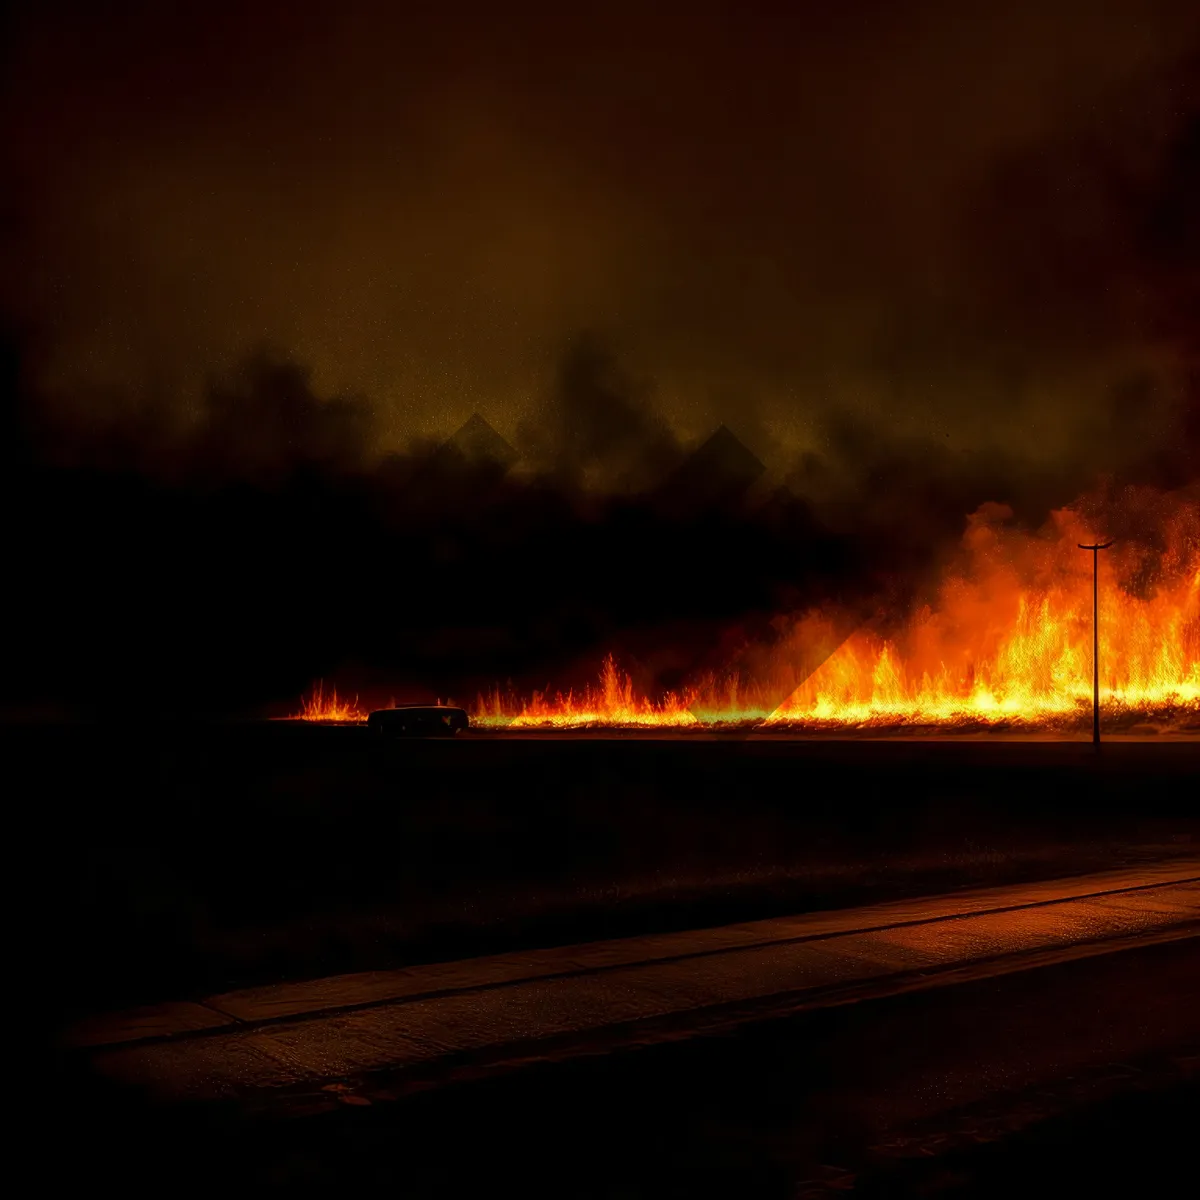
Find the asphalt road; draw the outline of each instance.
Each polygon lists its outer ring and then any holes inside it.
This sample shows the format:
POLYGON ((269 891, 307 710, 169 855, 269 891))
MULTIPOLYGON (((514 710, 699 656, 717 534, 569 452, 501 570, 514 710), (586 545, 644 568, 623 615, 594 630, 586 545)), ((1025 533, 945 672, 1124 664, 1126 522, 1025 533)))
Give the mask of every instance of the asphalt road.
POLYGON ((1200 938, 1113 948, 1097 956, 1026 963, 1023 969, 737 1024, 703 1037, 654 1042, 455 1079, 390 1100, 345 1083, 328 1084, 333 1106, 315 1115, 251 1113, 241 1103, 164 1105, 89 1070, 60 1079, 55 1103, 41 1107, 38 1119, 70 1151, 39 1162, 41 1173, 72 1185, 119 1184, 127 1194, 211 1194, 228 1190, 360 1192, 384 1188, 404 1196, 702 1197, 959 1196, 1170 1194, 1174 1181, 1195 1171, 1191 1147, 1200 1057, 1200 938))

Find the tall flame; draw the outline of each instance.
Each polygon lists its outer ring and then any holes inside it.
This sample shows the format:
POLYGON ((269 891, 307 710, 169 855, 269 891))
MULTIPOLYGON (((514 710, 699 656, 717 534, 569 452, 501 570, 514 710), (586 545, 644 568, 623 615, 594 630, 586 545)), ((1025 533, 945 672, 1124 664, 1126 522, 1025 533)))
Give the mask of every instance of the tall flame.
POLYGON ((359 723, 366 720, 367 715, 359 706, 357 696, 352 702, 339 699, 335 686, 328 694, 324 690, 323 681, 318 681, 313 687, 309 695, 301 698, 301 710, 294 719, 324 723, 359 723))
MULTIPOLYGON (((771 653, 765 671, 746 679, 732 672, 653 699, 638 692, 611 656, 604 661, 598 687, 521 700, 495 692, 479 699, 472 719, 479 725, 549 728, 714 726, 749 723, 814 728, 925 726, 946 728, 1065 727, 1088 719, 1092 697, 1092 556, 1079 551, 1077 543, 1096 540, 1082 515, 1071 508, 1053 513, 1049 528, 1036 537, 1006 527, 1011 510, 988 504, 969 520, 961 569, 946 576, 934 600, 892 633, 861 629, 839 643, 836 618, 820 611, 801 614, 771 653)), ((1100 698, 1107 711, 1145 719, 1200 721, 1200 504, 1182 494, 1160 504, 1149 493, 1133 497, 1155 523, 1100 557, 1100 698)))

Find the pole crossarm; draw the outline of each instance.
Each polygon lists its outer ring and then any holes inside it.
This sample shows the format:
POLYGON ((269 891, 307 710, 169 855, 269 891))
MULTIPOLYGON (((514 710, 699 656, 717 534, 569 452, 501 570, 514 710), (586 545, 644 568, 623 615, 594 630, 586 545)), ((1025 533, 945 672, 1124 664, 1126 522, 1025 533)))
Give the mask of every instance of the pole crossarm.
POLYGON ((1096 551, 1106 549, 1110 547, 1114 544, 1114 541, 1110 541, 1106 543, 1090 545, 1078 544, 1078 548, 1088 550, 1096 551))

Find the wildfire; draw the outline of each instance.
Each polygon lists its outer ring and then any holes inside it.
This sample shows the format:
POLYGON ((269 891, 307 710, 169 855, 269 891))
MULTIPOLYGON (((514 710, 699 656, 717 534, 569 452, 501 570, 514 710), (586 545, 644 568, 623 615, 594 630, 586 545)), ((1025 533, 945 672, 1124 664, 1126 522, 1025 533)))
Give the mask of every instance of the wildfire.
MULTIPOLYGON (((706 677, 688 688, 653 698, 639 693, 611 656, 604 661, 598 687, 522 700, 497 692, 480 698, 471 719, 480 725, 554 728, 607 727, 712 727, 746 725, 819 729, 922 727, 945 728, 1065 728, 1089 721, 1092 695, 1092 559, 1078 550, 1078 542, 1093 540, 1087 522, 1071 508, 1054 513, 1049 527, 1036 537, 1007 527, 1010 510, 989 504, 972 517, 964 540, 961 569, 946 576, 933 602, 890 633, 866 627, 841 640, 835 618, 815 611, 797 617, 755 673, 706 677)), ((1184 496, 1155 507, 1153 495, 1133 497, 1154 517, 1153 537, 1120 541, 1100 564, 1100 694, 1107 714, 1133 720, 1166 720, 1200 727, 1200 504, 1184 496)))
MULTIPOLYGON (((847 620, 837 613, 810 611, 779 621, 780 638, 768 649, 749 648, 740 667, 655 696, 640 691, 611 655, 604 659, 597 684, 574 691, 517 696, 496 691, 479 697, 470 717, 475 726, 555 729, 760 727, 822 731, 910 729, 1076 729, 1090 722, 1092 695, 1092 559, 1077 546, 1095 540, 1092 525, 1076 508, 1057 511, 1039 534, 1012 529, 1010 509, 987 504, 970 518, 956 569, 947 572, 933 600, 898 625, 880 619, 846 635, 847 620)), ((1100 557, 1100 695, 1106 720, 1130 726, 1145 721, 1200 730, 1200 501, 1194 487, 1181 493, 1128 492, 1123 509, 1135 532, 1100 557)), ((296 717, 329 724, 364 722, 367 713, 317 683, 296 717)))
POLYGON ((312 722, 331 723, 360 723, 366 720, 367 714, 359 708, 357 696, 353 701, 340 700, 335 686, 327 695, 324 690, 323 683, 319 681, 312 689, 308 697, 302 697, 301 711, 293 718, 312 722))

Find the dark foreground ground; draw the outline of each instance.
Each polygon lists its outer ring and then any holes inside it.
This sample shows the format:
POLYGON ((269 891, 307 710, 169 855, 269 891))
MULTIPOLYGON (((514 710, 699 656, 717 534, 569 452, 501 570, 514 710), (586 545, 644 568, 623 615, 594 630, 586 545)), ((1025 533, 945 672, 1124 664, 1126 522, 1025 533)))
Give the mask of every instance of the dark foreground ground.
MULTIPOLYGON (((32 886, 22 914, 36 962, 23 976, 34 1034, 86 1013, 260 983, 737 921, 1105 869, 1195 852, 1200 826, 1195 797, 1200 744, 1181 742, 1086 744, 487 738, 385 743, 358 730, 281 725, 206 728, 7 728, 0 746, 12 781, 10 841, 32 886)), ((725 1036, 629 1051, 441 1088, 381 1107, 351 1104, 315 1121, 246 1126, 235 1118, 154 1110, 48 1055, 38 1122, 66 1148, 52 1171, 75 1183, 114 1182, 161 1193, 379 1186, 414 1196, 518 1192, 545 1195, 863 1195, 1149 1194, 1164 1191, 1175 1168, 1196 1169, 1186 1137, 1197 1102, 1190 1062, 1200 1044, 1200 959, 1195 938, 944 989, 754 1025, 725 1036)))
POLYGON ((1200 742, 1087 744, 1042 742, 833 742, 482 738, 385 742, 360 729, 281 724, 181 729, 130 726, 8 728, 0 741, 11 789, 9 837, 38 884, 25 899, 49 955, 42 977, 57 1004, 88 1012, 278 980, 737 921, 991 884, 1059 877, 1185 852, 1200 843, 1195 783, 1200 774, 1200 742))

